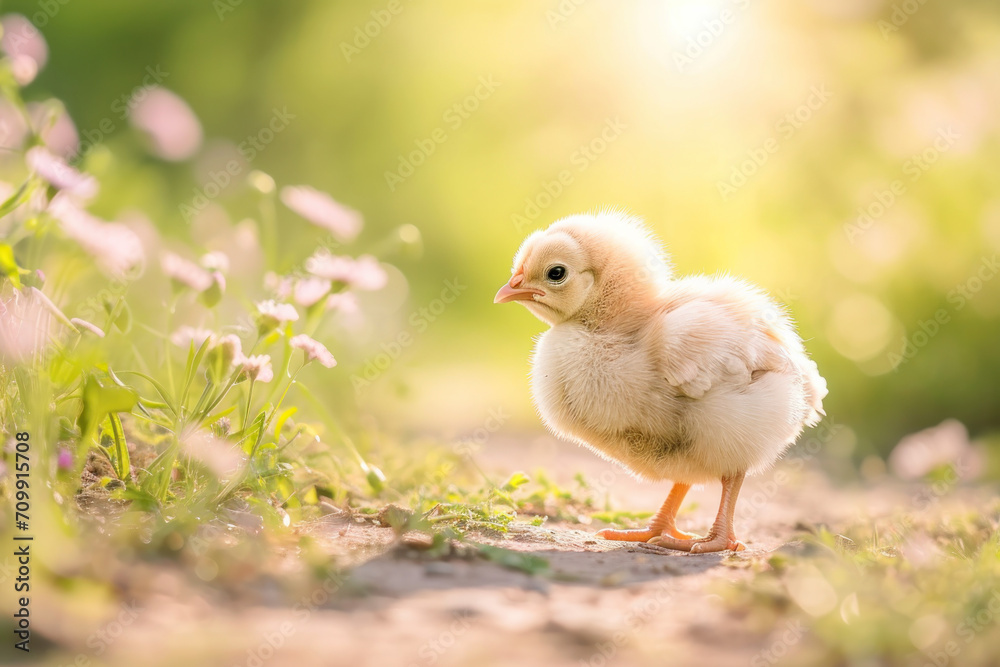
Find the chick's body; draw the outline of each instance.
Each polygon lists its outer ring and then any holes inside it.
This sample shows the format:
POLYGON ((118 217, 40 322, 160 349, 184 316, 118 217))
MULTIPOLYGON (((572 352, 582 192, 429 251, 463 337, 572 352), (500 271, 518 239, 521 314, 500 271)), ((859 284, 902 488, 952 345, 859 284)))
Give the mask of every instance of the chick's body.
POLYGON ((693 551, 743 547, 732 535, 732 511, 744 474, 770 466, 804 429, 820 420, 826 387, 786 314, 760 290, 735 278, 696 276, 676 280, 658 244, 637 221, 609 213, 567 218, 528 238, 516 256, 512 279, 497 293, 496 302, 517 300, 552 327, 539 337, 532 359, 531 386, 535 404, 546 425, 557 435, 584 445, 646 479, 675 481, 675 488, 648 531, 602 531, 610 539, 638 539, 693 551), (689 485, 720 478, 724 488, 719 517, 709 537, 696 540, 674 528, 673 517, 689 485))
POLYGON ((771 464, 817 415, 813 405, 820 381, 782 313, 762 293, 739 281, 726 278, 692 278, 676 281, 656 302, 643 305, 650 309, 648 320, 631 331, 607 331, 568 321, 555 326, 540 336, 533 355, 531 383, 536 406, 547 426, 558 435, 587 446, 645 479, 701 483, 745 471, 753 472, 771 464))

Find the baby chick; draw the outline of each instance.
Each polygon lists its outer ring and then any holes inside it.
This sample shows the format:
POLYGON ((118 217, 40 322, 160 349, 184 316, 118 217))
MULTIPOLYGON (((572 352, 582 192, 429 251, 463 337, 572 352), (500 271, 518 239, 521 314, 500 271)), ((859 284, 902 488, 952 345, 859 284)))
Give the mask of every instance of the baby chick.
POLYGON ((603 530, 598 534, 607 539, 644 542, 694 553, 744 549, 732 530, 735 505, 745 475, 769 467, 806 427, 819 422, 827 385, 808 356, 787 315, 759 289, 729 276, 675 278, 664 251, 639 221, 614 212, 567 217, 527 237, 515 257, 511 279, 497 292, 494 303, 519 302, 551 328, 539 337, 532 358, 531 385, 534 402, 545 424, 555 435, 582 444, 645 479, 674 481, 669 496, 646 530, 603 530), (676 514, 690 486, 718 479, 723 483, 718 516, 705 538, 682 532, 675 525, 676 514))

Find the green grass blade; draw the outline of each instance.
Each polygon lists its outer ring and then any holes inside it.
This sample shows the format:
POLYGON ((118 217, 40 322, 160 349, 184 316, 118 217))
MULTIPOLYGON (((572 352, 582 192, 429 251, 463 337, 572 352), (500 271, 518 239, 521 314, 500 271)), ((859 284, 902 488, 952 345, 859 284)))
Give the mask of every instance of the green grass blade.
POLYGON ((172 399, 168 390, 159 382, 150 376, 144 373, 136 371, 118 371, 122 374, 129 374, 134 375, 143 379, 150 383, 164 401, 171 413, 177 416, 178 411, 172 399))
POLYGON ((115 467, 118 478, 127 483, 130 481, 130 472, 131 468, 129 455, 123 427, 119 417, 116 412, 110 412, 109 417, 111 425, 114 445, 115 461, 115 467))

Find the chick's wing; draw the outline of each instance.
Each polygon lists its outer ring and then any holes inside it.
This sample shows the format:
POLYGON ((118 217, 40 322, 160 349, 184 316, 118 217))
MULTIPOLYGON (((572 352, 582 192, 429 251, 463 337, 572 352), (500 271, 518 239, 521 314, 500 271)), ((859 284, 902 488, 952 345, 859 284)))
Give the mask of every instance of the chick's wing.
POLYGON ((658 364, 663 377, 682 394, 692 398, 702 398, 711 388, 724 384, 746 386, 765 373, 792 370, 789 346, 801 345, 781 310, 763 294, 737 281, 726 281, 722 286, 713 281, 694 286, 703 288, 675 295, 665 311, 659 316, 657 324, 658 364))

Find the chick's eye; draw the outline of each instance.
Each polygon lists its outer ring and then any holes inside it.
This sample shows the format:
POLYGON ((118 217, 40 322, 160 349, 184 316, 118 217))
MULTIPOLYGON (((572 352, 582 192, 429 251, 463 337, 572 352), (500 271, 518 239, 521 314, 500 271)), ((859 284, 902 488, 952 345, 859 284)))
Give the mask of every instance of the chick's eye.
POLYGON ((566 278, 567 272, 566 267, 559 265, 557 265, 550 268, 547 273, 547 279, 552 282, 561 282, 566 278))

